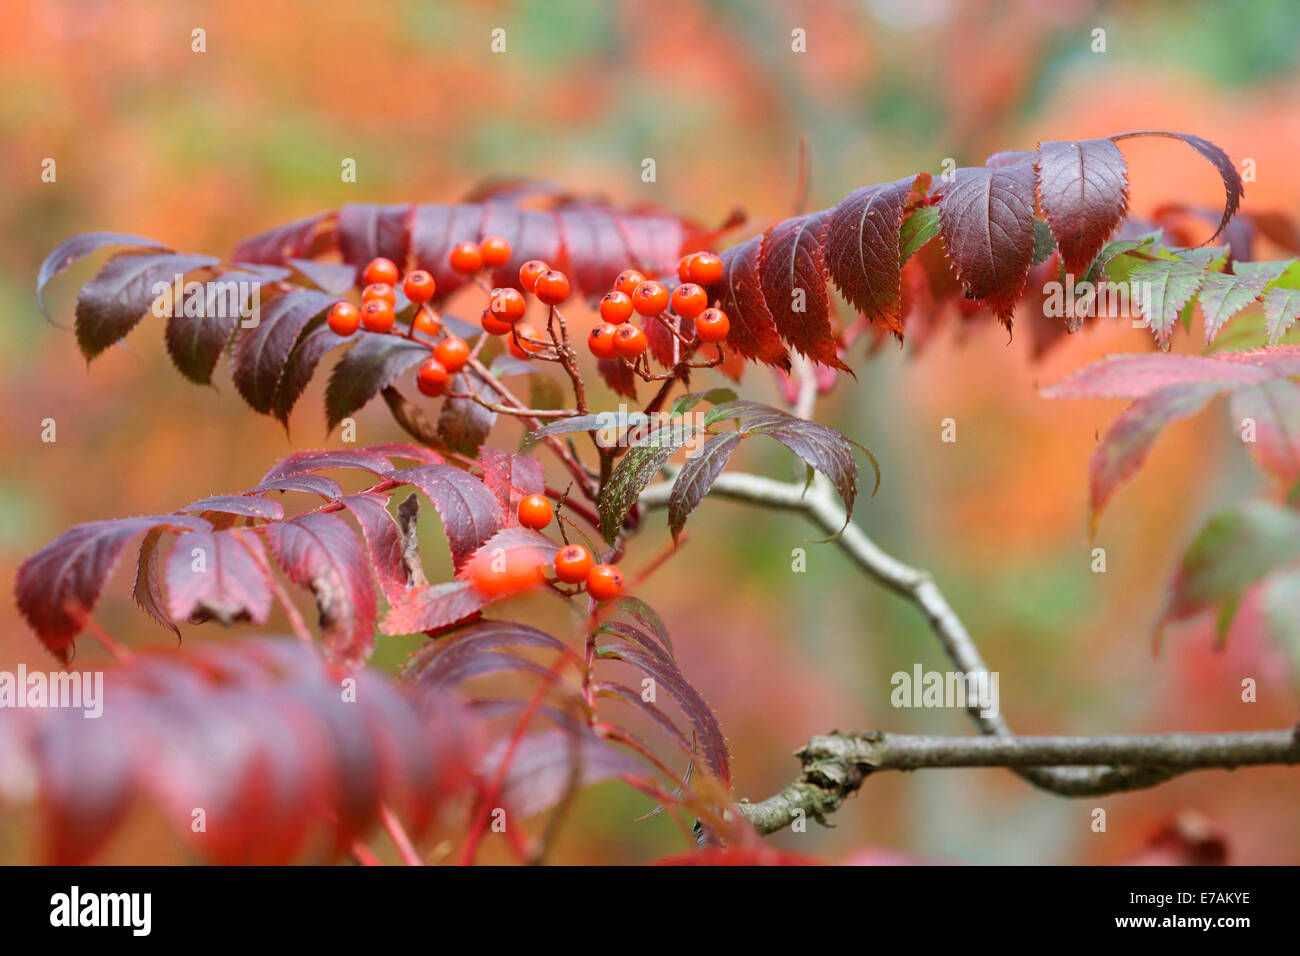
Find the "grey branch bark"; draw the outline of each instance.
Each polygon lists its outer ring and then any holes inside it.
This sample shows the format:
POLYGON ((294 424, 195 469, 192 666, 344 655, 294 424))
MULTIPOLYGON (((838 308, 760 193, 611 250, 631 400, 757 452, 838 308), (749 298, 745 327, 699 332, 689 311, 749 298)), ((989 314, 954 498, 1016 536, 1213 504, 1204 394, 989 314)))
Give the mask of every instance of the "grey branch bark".
POLYGON ((741 803, 736 807, 762 834, 776 832, 803 816, 821 821, 861 785, 868 774, 879 771, 971 767, 1040 768, 1044 766, 1093 768, 1102 764, 1112 771, 1133 770, 1124 778, 1128 787, 1156 785, 1175 773, 1205 769, 1234 769, 1239 766, 1300 764, 1300 734, 1294 729, 1255 732, 1096 736, 944 737, 873 732, 856 735, 833 734, 815 737, 796 754, 804 768, 801 777, 774 796, 757 803, 741 803))
MULTIPOLYGON (((746 473, 727 472, 718 477, 709 496, 802 513, 829 535, 841 532, 834 542, 869 576, 918 607, 955 668, 968 675, 989 671, 967 629, 927 572, 910 566, 882 550, 856 523, 847 523, 843 506, 821 474, 807 489, 802 483, 786 483, 746 473)), ((1039 751, 1037 759, 991 759, 987 764, 919 764, 915 766, 1006 766, 1036 786, 1059 795, 1077 797, 1103 794, 1153 786, 1185 771, 1208 766, 1233 766, 1243 763, 1289 763, 1295 760, 1229 761, 1230 754, 1206 764, 1191 766, 1176 762, 1112 761, 1105 750, 1092 751, 1094 759, 1054 759, 1055 750, 1039 751)), ((817 816, 838 806, 844 795, 857 789, 865 775, 860 765, 840 751, 813 752, 816 779, 830 782, 832 799, 820 784, 808 789, 809 752, 807 748, 799 753, 805 764, 805 776, 771 800, 797 799, 808 814, 817 816)), ((1014 748, 1018 739, 1003 715, 983 716, 977 702, 966 709, 981 733, 992 739, 990 754, 998 754, 998 743, 1014 748)), ((644 511, 667 506, 672 479, 647 487, 638 501, 644 511)), ((1173 735, 1178 739, 1201 737, 1237 740, 1243 735, 1173 735)), ((1131 740, 1147 738, 1041 738, 1051 740, 1131 740)), ((964 749, 980 738, 951 738, 964 749)), ((764 804, 741 805, 747 815, 764 804)))

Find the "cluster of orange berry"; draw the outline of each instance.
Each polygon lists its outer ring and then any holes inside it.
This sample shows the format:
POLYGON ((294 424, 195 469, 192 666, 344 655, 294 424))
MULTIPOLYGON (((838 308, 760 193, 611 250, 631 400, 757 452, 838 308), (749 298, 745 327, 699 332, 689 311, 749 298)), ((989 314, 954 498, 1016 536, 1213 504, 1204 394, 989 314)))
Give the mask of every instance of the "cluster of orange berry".
POLYGON ((644 330, 628 322, 634 311, 647 318, 659 316, 669 308, 680 318, 695 320, 696 333, 701 342, 714 343, 724 341, 729 331, 729 320, 722 310, 708 307, 708 295, 703 287, 718 281, 722 274, 722 262, 714 253, 700 252, 683 257, 678 266, 678 274, 681 284, 670 294, 662 284, 633 269, 626 270, 619 275, 612 290, 606 293, 598 305, 603 322, 590 333, 587 346, 596 358, 611 359, 617 356, 634 361, 647 348, 644 330))
MULTIPOLYGON (((497 562, 489 555, 480 555, 469 569, 469 577, 475 588, 488 596, 503 596, 543 584, 546 580, 546 564, 539 556, 524 549, 516 549, 506 555, 504 562, 497 562)), ((570 584, 585 584, 589 597, 602 602, 612 600, 622 592, 624 584, 622 575, 614 565, 596 564, 589 549, 579 544, 569 544, 555 554, 553 565, 556 580, 570 584)), ((553 506, 544 495, 534 494, 523 498, 518 505, 518 518, 521 526, 539 531, 548 526, 553 518, 553 506)))

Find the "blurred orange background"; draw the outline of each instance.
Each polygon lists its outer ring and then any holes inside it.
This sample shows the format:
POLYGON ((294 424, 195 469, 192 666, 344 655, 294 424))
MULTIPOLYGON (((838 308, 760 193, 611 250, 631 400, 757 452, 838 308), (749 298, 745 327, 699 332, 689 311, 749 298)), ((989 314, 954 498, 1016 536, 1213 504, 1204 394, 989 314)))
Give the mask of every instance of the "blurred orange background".
MULTIPOLYGON (((486 175, 539 177, 626 203, 652 202, 712 224, 739 203, 751 216, 739 239, 792 212, 800 137, 808 140, 812 208, 828 207, 853 188, 1052 139, 1080 139, 1138 128, 1198 133, 1257 166, 1246 208, 1298 211, 1297 5, 1280 2, 1093 3, 870 0, 865 2, 349 3, 341 0, 180 3, 9 0, 0 37, 0 164, 5 168, 1 279, 0 564, 10 581, 20 560, 78 521, 170 510, 202 496, 245 489, 290 450, 339 445, 325 434, 320 373, 284 429, 245 407, 220 367, 211 390, 188 385, 171 367, 153 319, 87 368, 69 334, 42 320, 33 293, 37 265, 57 242, 78 231, 109 230, 153 236, 180 249, 226 254, 241 237, 347 201, 454 201, 486 175), (358 182, 340 182, 342 158, 357 159, 358 182), (507 53, 488 51, 495 27, 506 29, 507 53), (58 442, 41 443, 43 418, 57 420, 58 442), (656 159, 657 182, 641 182, 642 158, 656 159), (791 30, 806 30, 807 53, 791 52, 791 30), (40 181, 45 157, 57 160, 57 183, 40 181), (206 53, 191 52, 192 29, 206 30, 206 53), (1094 29, 1106 30, 1106 53, 1093 52, 1094 29)), ((1090 543, 1085 520, 1087 458, 1120 403, 1047 401, 1035 389, 1108 352, 1151 350, 1150 333, 1110 322, 1067 339, 1035 362, 1029 338, 985 321, 940 333, 919 355, 889 347, 870 359, 853 352, 857 381, 842 377, 818 413, 872 449, 884 472, 879 494, 861 499, 856 517, 887 551, 932 572, 1001 677, 1001 708, 1018 732, 1071 734, 1271 728, 1295 723, 1298 685, 1283 650, 1245 635, 1215 654, 1209 623, 1177 628, 1155 658, 1150 635, 1176 557, 1207 514, 1245 495, 1270 492, 1233 438, 1221 405, 1168 431, 1139 478, 1116 497, 1090 543), (1259 703, 1240 702, 1242 678, 1259 680, 1259 703), (1090 572, 1094 546, 1107 549, 1107 573, 1090 572), (958 442, 940 442, 941 420, 956 419, 958 442)), ((889 676, 898 670, 949 668, 916 610, 869 584, 802 520, 707 500, 692 518, 690 541, 641 591, 669 623, 684 671, 714 706, 733 751, 737 795, 759 800, 796 776, 792 752, 811 735, 839 728, 953 734, 973 732, 962 712, 892 709, 889 676), (790 572, 794 547, 808 548, 808 573, 790 572)), ((940 770, 876 776, 823 828, 771 837, 772 844, 834 861, 873 847, 926 860, 980 863, 1109 863, 1129 857, 1171 814, 1193 808, 1225 831, 1232 863, 1300 861, 1300 782, 1294 769, 1194 773, 1149 791, 1074 802, 1038 792, 1005 770, 940 770), (1107 832, 1090 829, 1095 806, 1108 810, 1107 832)), ((685 849, 664 817, 636 824, 647 799, 616 783, 584 793, 564 832, 559 861, 630 863, 685 849)), ((1222 203, 1222 189, 1212 168, 1171 140, 1125 142, 1135 214, 1171 200, 1222 203)), ((132 607, 124 561, 96 613, 110 632, 134 646, 167 646, 171 639, 132 607)), ((9 601, 0 605, 0 668, 54 666, 9 601)), ((128 833, 107 851, 109 861, 185 859, 170 840, 128 833)), ((53 282, 50 315, 68 325, 76 290, 103 261, 99 255, 53 282)), ((379 402, 357 416, 361 444, 404 439, 379 402)), ((781 450, 753 446, 732 466, 788 478, 781 450)), ((633 543, 629 568, 649 562, 670 540, 657 520, 633 543)), ((0 862, 26 859, 28 834, 0 826, 0 862)), ((753 398, 776 400, 772 376, 755 368, 745 379, 753 398)), ((382 647, 375 664, 394 670, 411 646, 382 647)), ((224 639, 210 624, 184 628, 185 641, 224 639)), ((505 422, 493 440, 512 449, 519 426, 505 422)))

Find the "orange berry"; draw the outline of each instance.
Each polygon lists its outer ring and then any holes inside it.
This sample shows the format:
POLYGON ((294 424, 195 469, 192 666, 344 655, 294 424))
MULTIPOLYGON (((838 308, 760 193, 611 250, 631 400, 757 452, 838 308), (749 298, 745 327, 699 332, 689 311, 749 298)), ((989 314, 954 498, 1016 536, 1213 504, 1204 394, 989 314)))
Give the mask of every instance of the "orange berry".
POLYGON ((470 348, 464 340, 455 336, 449 336, 434 347, 434 357, 452 374, 459 372, 466 364, 470 355, 470 348))
POLYGON ((509 351, 517 358, 525 360, 529 359, 536 352, 542 347, 526 340, 532 339, 537 340, 541 338, 537 330, 531 325, 527 323, 519 323, 513 327, 515 334, 508 338, 509 351), (516 337, 519 341, 516 345, 516 337))
POLYGON ((467 241, 461 243, 454 247, 449 256, 449 263, 454 271, 463 275, 471 275, 478 272, 482 267, 483 262, 480 248, 476 243, 467 241))
POLYGON ((518 507, 518 515, 519 523, 525 527, 535 530, 540 530, 546 527, 551 521, 553 517, 553 508, 550 502, 543 494, 531 494, 521 500, 518 507))
POLYGON ((436 290, 436 283, 433 277, 427 271, 417 270, 408 274, 403 281, 403 291, 408 300, 417 304, 423 304, 432 298, 436 290))
POLYGON ((628 269, 619 274, 614 284, 614 290, 631 297, 638 285, 647 280, 646 277, 639 271, 632 269, 628 269))
POLYGON ((615 290, 606 293, 599 303, 599 310, 602 317, 605 321, 616 325, 627 320, 633 312, 632 303, 630 297, 624 293, 615 290))
POLYGON ((706 310, 697 317, 695 323, 695 331, 701 341, 707 343, 717 343, 726 339, 730 330, 730 325, 728 317, 721 309, 711 308, 706 310))
POLYGON ((417 373, 417 386, 422 393, 431 397, 443 394, 450 380, 449 370, 439 361, 435 358, 430 358, 421 364, 417 373))
POLYGON ((566 583, 577 583, 585 581, 593 565, 593 557, 589 550, 581 545, 574 544, 563 548, 556 554, 554 561, 557 578, 566 583))
POLYGON ((589 335, 588 342, 589 349, 597 359, 614 359, 617 354, 614 343, 614 338, 617 326, 609 324, 602 324, 595 327, 589 335))
POLYGON ((704 286, 710 286, 722 279, 723 267, 721 259, 715 254, 710 252, 698 252, 689 257, 689 281, 704 286))
POLYGON ((386 300, 375 298, 363 304, 361 311, 361 324, 367 331, 379 333, 387 333, 392 327, 395 320, 393 305, 386 300))
POLYGON ((395 284, 399 275, 398 266, 391 260, 384 257, 377 257, 368 264, 363 273, 364 281, 369 284, 380 283, 391 285, 395 284))
POLYGON ((441 325, 436 314, 433 313, 427 309, 421 308, 416 313, 413 322, 413 326, 416 331, 432 336, 438 334, 441 329, 441 325))
POLYGON ((624 578, 617 568, 609 564, 598 564, 591 568, 587 576, 586 581, 588 594, 594 599, 602 602, 614 599, 622 592, 624 585, 624 578))
POLYGON ((538 278, 550 268, 548 264, 540 260, 529 260, 520 267, 519 277, 521 285, 527 292, 533 292, 538 278))
POLYGON ((490 236, 483 239, 479 246, 483 265, 493 268, 503 266, 509 261, 512 249, 508 240, 499 236, 490 236))
POLYGON ((653 280, 648 280, 638 284, 631 297, 633 306, 638 313, 645 316, 655 316, 666 310, 670 299, 669 294, 663 285, 653 280))
POLYGON ((497 320, 509 323, 517 322, 526 312, 526 303, 523 296, 518 290, 507 287, 494 289, 489 296, 489 311, 497 320))
POLYGON ((361 318, 360 310, 353 303, 341 301, 335 304, 328 314, 327 321, 329 328, 337 335, 346 337, 355 333, 359 329, 361 318))
POLYGON ((570 284, 567 276, 561 271, 550 269, 538 277, 533 290, 539 300, 549 305, 556 305, 563 302, 568 298, 570 291, 570 284))
POLYGON ((695 254, 693 253, 682 257, 679 261, 677 268, 677 274, 680 282, 685 283, 693 281, 691 278, 691 263, 694 258, 695 254))
POLYGON ((509 550, 492 548, 484 550, 475 556, 466 570, 466 575, 476 589, 490 597, 500 597, 519 592, 545 583, 546 562, 538 552, 530 548, 517 548, 509 550))
POLYGON ((647 343, 646 335, 642 329, 632 324, 624 324, 617 327, 613 339, 613 345, 618 355, 630 360, 634 359, 639 356, 645 351, 647 343))
POLYGON ((378 299, 388 302, 391 306, 395 306, 396 302, 396 292, 393 286, 385 283, 372 283, 365 287, 362 294, 362 299, 363 303, 378 299))
POLYGON ((486 333, 497 336, 505 335, 509 333, 513 327, 511 323, 503 321, 494 316, 488 309, 484 309, 481 318, 481 323, 482 327, 486 333))
POLYGON ((704 289, 693 283, 687 283, 676 288, 671 295, 671 305, 674 312, 682 318, 694 318, 704 311, 708 306, 708 296, 704 289))

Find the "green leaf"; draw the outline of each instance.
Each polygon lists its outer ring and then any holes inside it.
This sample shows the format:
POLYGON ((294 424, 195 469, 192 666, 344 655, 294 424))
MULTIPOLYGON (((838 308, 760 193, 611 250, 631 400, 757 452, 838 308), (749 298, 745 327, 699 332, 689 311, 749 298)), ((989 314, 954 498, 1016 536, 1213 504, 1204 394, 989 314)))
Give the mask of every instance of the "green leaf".
POLYGON ((1048 224, 1040 220, 1034 220, 1034 241, 1031 265, 1037 265, 1049 258, 1056 248, 1056 241, 1048 224))
POLYGON ((900 233, 900 268, 918 251, 939 234, 941 227, 939 208, 936 204, 919 207, 904 220, 900 233))
POLYGON ((1293 677, 1300 683, 1300 567, 1283 570, 1273 575, 1265 583, 1259 593, 1259 603, 1268 636, 1287 652, 1292 662, 1293 677))
POLYGON ((669 413, 671 417, 676 417, 696 407, 701 400, 706 401, 715 406, 724 403, 737 400, 737 396, 734 390, 725 387, 692 392, 679 396, 671 405, 669 413))
POLYGON ((1235 274, 1231 275, 1216 272, 1206 273, 1199 292, 1199 300, 1204 319, 1205 339, 1207 343, 1213 340, 1229 319, 1256 300, 1270 283, 1278 278, 1295 259, 1276 262, 1248 263, 1240 262, 1235 265, 1235 274))
POLYGON ((602 536, 611 544, 616 541, 628 513, 646 486, 659 473, 670 458, 694 436, 696 430, 693 426, 662 428, 630 448, 619 461, 602 490, 598 500, 602 536))
POLYGON ((1193 261, 1159 259, 1134 265, 1129 274, 1130 296, 1161 346, 1166 346, 1182 311, 1192 299, 1207 274, 1207 265, 1193 261))

